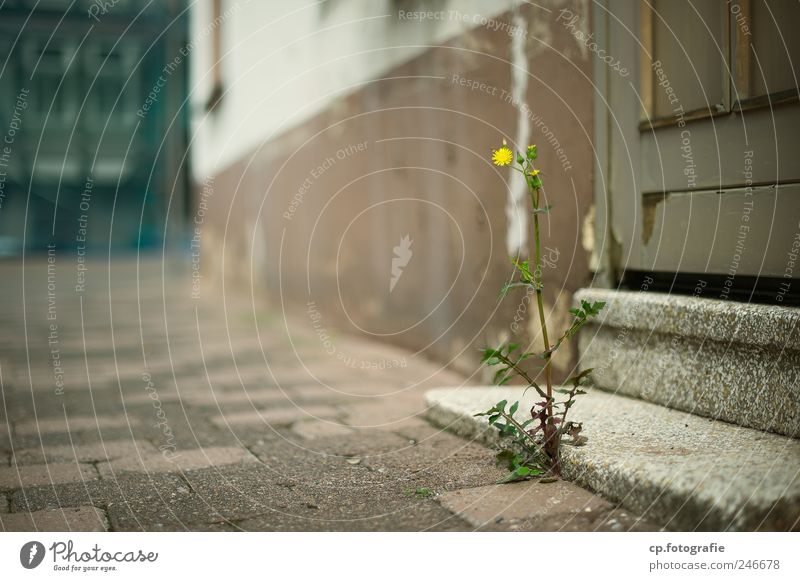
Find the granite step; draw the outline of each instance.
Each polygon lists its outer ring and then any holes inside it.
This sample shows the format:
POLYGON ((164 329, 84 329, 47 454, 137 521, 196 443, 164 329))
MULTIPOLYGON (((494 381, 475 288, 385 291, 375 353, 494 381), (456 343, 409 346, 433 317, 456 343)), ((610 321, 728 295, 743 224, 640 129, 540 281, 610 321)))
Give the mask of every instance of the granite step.
POLYGON ((634 292, 590 288, 576 292, 575 301, 603 301, 608 304, 599 317, 591 321, 578 335, 581 366, 594 369, 593 379, 598 388, 715 419, 795 437, 800 437, 800 308, 742 303, 715 299, 650 292, 634 292))
MULTIPOLYGON (((800 530, 800 441, 690 414, 639 400, 594 390, 577 401, 570 420, 583 422, 588 443, 582 447, 563 446, 564 476, 671 530, 745 531, 754 530, 800 530)), ((496 430, 489 427, 486 417, 474 417, 475 413, 484 411, 500 400, 522 401, 517 416, 523 420, 536 398, 531 390, 522 398, 523 387, 462 387, 433 389, 425 394, 429 420, 439 426, 492 446, 501 445, 496 430)))

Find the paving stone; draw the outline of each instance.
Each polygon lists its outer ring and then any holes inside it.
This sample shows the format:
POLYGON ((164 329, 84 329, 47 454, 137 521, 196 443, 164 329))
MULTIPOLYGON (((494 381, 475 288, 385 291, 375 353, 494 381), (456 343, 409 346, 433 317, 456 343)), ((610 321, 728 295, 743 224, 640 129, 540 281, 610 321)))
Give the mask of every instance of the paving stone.
POLYGON ((431 489, 438 492, 460 488, 478 486, 496 482, 508 473, 496 465, 495 452, 481 445, 467 441, 447 433, 441 433, 436 436, 412 445, 404 438, 398 435, 404 443, 403 447, 391 453, 368 459, 369 467, 393 474, 395 478, 404 483, 406 489, 422 487, 431 489))
POLYGON ((173 455, 166 456, 161 453, 152 453, 140 456, 131 455, 98 464, 97 467, 102 477, 108 477, 120 472, 128 471, 149 473, 154 472, 179 472, 210 467, 253 462, 257 462, 256 458, 245 449, 234 447, 211 447, 191 450, 180 450, 173 455))
MULTIPOLYGON (((43 422, 56 423, 56 430, 66 432, 67 425, 63 420, 65 408, 69 417, 84 414, 89 410, 97 417, 132 417, 143 409, 148 409, 149 403, 135 404, 126 398, 123 404, 123 397, 117 389, 101 395, 93 389, 91 394, 84 388, 80 391, 68 392, 58 398, 49 395, 14 399, 13 408, 9 408, 9 416, 16 418, 37 418, 44 428, 50 428, 43 422)), ((77 422, 73 422, 71 427, 80 431, 86 431, 77 422)), ((96 422, 91 422, 89 426, 90 430, 97 432, 96 422)), ((101 424, 101 428, 104 432, 110 426, 101 424)), ((24 426, 27 433, 32 432, 24 426)), ((121 427, 127 427, 126 423, 121 427)))
POLYGON ((442 508, 433 501, 425 500, 411 504, 406 503, 402 507, 392 510, 391 504, 384 514, 355 517, 340 514, 330 515, 324 511, 320 512, 319 507, 302 516, 279 511, 275 511, 261 516, 235 521, 231 524, 238 530, 249 531, 333 531, 356 532, 385 531, 410 532, 425 531, 431 532, 466 531, 472 528, 469 524, 442 508))
POLYGON ((565 522, 572 516, 611 510, 612 504, 585 490, 562 480, 553 483, 545 484, 534 481, 462 489, 443 493, 438 497, 438 501, 446 508, 477 528, 499 520, 510 521, 552 519, 565 522))
POLYGON ((347 426, 331 422, 319 420, 304 420, 295 423, 292 427, 292 432, 304 439, 308 439, 325 438, 353 434, 353 430, 347 426))
POLYGON ((364 430, 348 436, 331 437, 320 440, 272 442, 262 446, 256 445, 251 448, 266 465, 289 480, 294 480, 308 489, 328 491, 347 489, 374 495, 376 490, 390 490, 402 494, 422 486, 440 491, 495 482, 506 473, 495 466, 494 453, 483 447, 445 433, 440 441, 415 446, 402 436, 380 430, 364 430))
MULTIPOLYGON (((173 474, 156 474, 144 478, 139 474, 131 474, 115 480, 120 490, 116 497, 108 499, 106 507, 113 531, 166 530, 189 530, 191 523, 206 523, 219 522, 225 518, 208 500, 195 493, 185 479, 173 474)), ((108 495, 114 490, 108 486, 102 492, 103 497, 108 495)))
MULTIPOLYGON (((325 354, 307 318, 266 312, 272 322, 255 321, 248 301, 229 300, 227 313, 210 289, 203 292, 210 301, 186 302, 186 273, 144 260, 138 269, 115 263, 113 278, 114 340, 111 344, 108 289, 84 294, 82 329, 78 299, 59 303, 59 327, 62 362, 70 378, 64 397, 53 398, 46 324, 28 324, 31 354, 18 342, 23 321, 12 308, 0 309, 0 336, 5 396, 0 404, 0 418, 11 418, 12 431, 0 424, 0 479, 12 480, 0 496, 0 511, 25 519, 24 513, 97 509, 107 516, 110 531, 354 530, 471 530, 476 528, 418 490, 429 489, 440 495, 457 489, 490 485, 506 473, 495 466, 493 451, 429 426, 422 418, 424 386, 463 383, 459 376, 411 354, 364 338, 336 337, 341 350, 371 368, 358 370, 325 354), (155 402, 145 390, 142 372, 150 373, 160 399, 155 402), (174 444, 178 456, 171 463, 157 451, 167 441, 174 444), (169 422, 169 440, 156 422, 156 402, 169 422), (85 380, 85 356, 89 359, 92 391, 85 380), (55 485, 42 473, 51 466, 56 472, 55 485), (19 489, 16 468, 24 472, 26 486, 19 489), (194 308, 201 308, 199 336, 194 308), (164 298, 170 322, 168 330, 164 320, 164 298), (389 367, 394 361, 406 362, 406 367, 389 367), (87 469, 92 479, 81 479, 87 469)), ((512 521, 519 530, 565 527, 564 523, 541 518, 512 521)), ((582 516, 581 526, 612 529, 629 524, 620 516, 603 522, 582 516)), ((28 307, 43 312, 41 298, 30 296, 28 307)), ((92 272, 108 272, 103 262, 91 265, 92 272)), ((508 523, 491 523, 498 530, 510 530, 508 523)), ((2 304, 19 303, 19 295, 2 304)))
POLYGON ((239 405, 245 405, 250 407, 257 405, 291 406, 293 401, 288 393, 282 392, 279 388, 237 390, 235 391, 225 390, 205 391, 193 392, 177 394, 173 397, 174 402, 179 400, 185 405, 200 405, 225 407, 239 405))
POLYGON ((4 531, 27 532, 74 532, 78 531, 95 532, 108 530, 107 518, 103 511, 91 506, 82 506, 74 508, 42 510, 29 513, 16 513, 0 514, 0 523, 4 531))
POLYGON ((501 517, 481 527, 480 531, 525 532, 545 532, 549 531, 568 532, 649 532, 664 530, 654 524, 618 509, 614 509, 610 511, 552 515, 539 518, 505 521, 501 517))
MULTIPOLYGON (((382 430, 358 430, 355 435, 329 438, 304 444, 311 452, 335 459, 360 459, 359 465, 369 470, 390 476, 391 480, 406 489, 410 487, 423 486, 444 490, 464 486, 473 486, 495 482, 505 475, 505 471, 495 465, 495 453, 484 446, 464 440, 454 435, 442 432, 422 442, 417 442, 402 435, 382 430)), ((276 446, 270 446, 267 450, 276 451, 276 446)), ((256 453, 260 454, 259 449, 255 448, 256 453)))
MULTIPOLYGON (((248 388, 244 390, 240 387, 229 390, 216 390, 212 393, 207 391, 186 394, 182 393, 179 401, 185 405, 200 405, 234 410, 237 406, 244 409, 251 409, 255 406, 274 408, 285 408, 319 403, 346 402, 354 399, 330 389, 317 389, 306 387, 299 388, 288 388, 284 391, 281 387, 257 388, 248 388)), ((173 401, 179 400, 176 393, 173 401)))
POLYGON ((413 443, 419 443, 443 433, 447 433, 445 429, 425 421, 420 420, 419 422, 409 423, 396 427, 395 433, 407 439, 413 443))
POLYGON ((104 508, 112 525, 110 530, 143 530, 152 525, 160 524, 173 526, 180 530, 185 530, 181 520, 175 516, 177 510, 183 511, 184 516, 196 513, 205 517, 194 520, 211 521, 206 504, 192 494, 190 487, 181 476, 173 474, 122 473, 111 479, 96 480, 83 484, 65 484, 57 486, 38 486, 12 492, 10 499, 10 511, 15 512, 28 512, 48 509, 74 507, 88 504, 104 508), (125 526, 114 526, 114 519, 125 526))
POLYGON ((354 405, 343 407, 345 423, 355 428, 383 429, 390 431, 396 431, 406 428, 419 426, 425 423, 425 410, 417 398, 407 398, 403 401, 399 398, 387 398, 379 401, 365 402, 354 405))
MULTIPOLYGON (((319 515, 320 507, 327 501, 337 506, 341 504, 342 490, 331 490, 329 495, 305 490, 302 486, 294 485, 272 469, 260 464, 248 464, 186 472, 184 480, 157 480, 153 488, 144 491, 122 503, 112 503, 108 508, 114 530, 199 530, 237 528, 231 523, 275 512, 280 518, 301 515, 319 515)), ((370 504, 369 497, 353 493, 359 497, 362 510, 370 504)), ((171 474, 161 477, 174 478, 171 474)))
MULTIPOLYGON (((369 378, 340 380, 335 381, 331 380, 326 381, 325 389, 330 393, 338 394, 338 397, 346 398, 352 403, 361 403, 368 402, 373 398, 391 397, 399 394, 403 394, 406 387, 406 383, 396 378, 389 377, 379 380, 369 378)), ((302 386, 292 386, 293 390, 302 388, 302 386)))
POLYGON ((189 473, 187 478, 196 494, 218 510, 221 518, 244 530, 465 530, 468 525, 434 503, 408 495, 398 488, 386 484, 391 477, 342 462, 328 470, 325 465, 315 462, 317 473, 307 475, 314 482, 310 487, 300 480, 289 477, 279 464, 238 467, 218 472, 206 470, 189 473), (358 473, 361 486, 355 486, 345 478, 324 478, 331 471, 358 473))
POLYGON ((303 385, 316 384, 335 385, 365 379, 367 375, 359 375, 357 371, 352 370, 342 367, 327 367, 314 370, 307 370, 300 368, 296 368, 279 371, 274 372, 274 381, 270 376, 269 380, 272 385, 277 385, 286 388, 303 385))
MULTIPOLYGON (((14 434, 12 441, 15 450, 32 449, 43 446, 48 447, 100 446, 105 441, 115 441, 131 439, 131 429, 126 428, 104 428, 101 433, 96 430, 67 433, 63 432, 54 432, 39 434, 30 434, 24 435, 14 434)), ((133 438, 138 440, 151 438, 159 432, 149 424, 133 429, 133 438)))
POLYGON ((103 462, 125 457, 135 458, 139 455, 146 455, 155 453, 158 449, 151 443, 144 440, 135 441, 127 440, 119 441, 105 441, 101 443, 75 446, 52 446, 24 449, 16 451, 14 457, 17 464, 22 465, 29 464, 78 462, 83 463, 103 462))
MULTIPOLYGON (((356 456, 362 458, 375 458, 394 453, 410 446, 407 440, 393 433, 381 430, 361 429, 363 430, 352 430, 348 433, 329 437, 321 440, 308 443, 304 442, 299 442, 296 447, 304 449, 316 454, 332 457, 347 458, 356 456)), ((287 443, 298 442, 287 438, 287 443)))
POLYGON ((182 532, 186 531, 197 532, 233 532, 241 530, 229 519, 222 519, 221 521, 208 523, 202 522, 177 522, 173 523, 153 522, 143 522, 141 526, 132 530, 147 532, 182 532))
POLYGON ((256 516, 273 510, 301 512, 309 510, 308 506, 314 499, 298 481, 286 476, 279 468, 262 464, 250 464, 228 467, 218 470, 207 469, 190 472, 185 475, 186 481, 190 484, 194 494, 208 506, 213 508, 217 515, 215 521, 246 518, 256 516))
POLYGON ((335 437, 308 441, 299 439, 295 442, 288 439, 257 444, 250 447, 263 463, 264 469, 270 472, 274 477, 288 486, 325 494, 337 494, 342 491, 357 492, 367 497, 376 491, 392 489, 401 492, 409 487, 405 477, 399 476, 380 466, 371 464, 376 457, 389 453, 406 444, 404 440, 390 433, 366 432, 359 435, 335 437))
POLYGON ((130 418, 122 417, 96 417, 92 416, 74 417, 69 418, 67 423, 63 417, 50 419, 30 420, 18 423, 14 427, 14 433, 21 435, 35 435, 52 432, 61 433, 67 433, 81 431, 92 431, 102 430, 106 428, 122 428, 128 426, 131 422, 130 418))
POLYGON ((235 428, 257 425, 268 426, 277 426, 290 425, 296 421, 312 418, 331 418, 337 415, 337 410, 331 406, 309 405, 311 406, 295 406, 287 408, 271 408, 260 410, 253 410, 219 415, 212 418, 212 423, 216 426, 222 428, 230 427, 235 428))
POLYGON ((98 472, 90 465, 61 463, 63 464, 52 463, 54 464, 0 467, 0 490, 8 490, 42 485, 84 482, 98 478, 98 472))
POLYGON ((103 502, 97 491, 105 482, 101 480, 95 480, 84 483, 61 484, 57 486, 49 485, 34 486, 15 490, 9 494, 9 512, 28 512, 40 510, 88 505, 102 506, 103 502))
POLYGON ((291 392, 298 400, 307 401, 325 401, 336 400, 344 398, 348 398, 348 391, 344 388, 316 385, 299 385, 291 388, 291 392))
POLYGON ((601 531, 621 532, 632 531, 658 531, 664 529, 656 525, 623 509, 618 508, 602 514, 594 521, 592 530, 601 531))
POLYGON ((175 450, 182 451, 210 447, 247 447, 251 444, 260 441, 266 442, 282 438, 278 429, 270 426, 265 426, 261 429, 256 426, 249 426, 235 432, 231 430, 221 430, 198 421, 192 431, 182 430, 174 435, 175 450))

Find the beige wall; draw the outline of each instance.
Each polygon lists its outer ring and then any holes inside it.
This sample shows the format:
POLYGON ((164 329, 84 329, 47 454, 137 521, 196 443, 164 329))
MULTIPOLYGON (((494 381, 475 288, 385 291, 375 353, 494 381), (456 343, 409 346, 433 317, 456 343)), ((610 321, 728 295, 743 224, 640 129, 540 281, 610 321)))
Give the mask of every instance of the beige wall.
MULTIPOLYGON (((563 5, 581 17, 576 26, 589 27, 585 3, 548 3, 551 13, 528 5, 495 17, 486 25, 458 34, 442 46, 427 49, 332 102, 319 112, 273 138, 267 138, 206 178, 200 156, 194 158, 198 197, 205 179, 207 208, 200 226, 202 275, 208 280, 224 280, 240 289, 253 288, 274 307, 294 313, 312 329, 361 331, 471 372, 477 368, 477 348, 509 337, 516 312, 520 312, 519 331, 529 339, 535 337, 536 319, 518 292, 500 302, 497 290, 512 273, 506 252, 516 241, 530 247, 530 237, 520 239, 513 226, 527 223, 527 214, 514 214, 515 183, 509 183, 511 172, 488 163, 489 153, 505 136, 511 143, 521 135, 538 146, 549 202, 555 207, 544 223, 545 244, 557 265, 544 271, 549 319, 557 328, 567 324, 571 293, 591 280, 581 231, 592 203, 592 92, 589 57, 556 16, 563 5), (410 259, 390 294, 393 249, 405 235, 412 239, 410 259), (505 97, 510 93, 523 96, 531 111, 516 106, 505 97), (461 78, 476 82, 473 89, 459 83, 461 78), (554 138, 563 152, 555 151, 554 138)), ((208 153, 214 146, 201 132, 198 146, 208 153)), ((219 123, 238 114, 226 108, 224 116, 203 123, 219 123)), ((555 362, 564 369, 571 362, 567 351, 555 362)), ((394 22, 395 26, 416 26, 411 22, 394 22)))

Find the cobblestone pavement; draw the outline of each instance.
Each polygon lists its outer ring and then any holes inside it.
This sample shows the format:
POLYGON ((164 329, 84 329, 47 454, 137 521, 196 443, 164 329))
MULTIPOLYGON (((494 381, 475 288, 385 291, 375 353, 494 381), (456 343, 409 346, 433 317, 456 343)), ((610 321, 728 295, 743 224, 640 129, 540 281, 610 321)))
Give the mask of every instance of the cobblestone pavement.
POLYGON ((493 485, 504 472, 495 467, 491 450, 431 427, 425 420, 421 394, 431 387, 462 384, 463 378, 417 355, 360 338, 341 335, 324 326, 324 312, 283 317, 280 308, 252 307, 247 289, 226 289, 226 296, 205 294, 193 299, 190 274, 171 261, 116 259, 113 266, 90 262, 85 272, 79 271, 73 257, 52 255, 50 264, 41 258, 27 262, 23 271, 20 262, 0 262, 0 382, 0 521, 4 530, 544 530, 620 530, 652 528, 600 498, 568 483, 493 485))

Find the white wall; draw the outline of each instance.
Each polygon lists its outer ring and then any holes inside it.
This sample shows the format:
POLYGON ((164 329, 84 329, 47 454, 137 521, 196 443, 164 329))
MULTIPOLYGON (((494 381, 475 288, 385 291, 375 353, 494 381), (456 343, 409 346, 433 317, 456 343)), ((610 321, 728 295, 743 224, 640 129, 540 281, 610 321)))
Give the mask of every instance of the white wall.
POLYGON ((393 0, 296 0, 292 2, 273 0, 222 0, 222 75, 225 94, 216 111, 206 115, 204 104, 211 90, 211 0, 199 0, 193 5, 190 29, 191 55, 190 100, 192 111, 192 148, 194 178, 198 181, 223 169, 265 141, 308 119, 348 92, 353 91, 424 51, 428 45, 440 44, 510 9, 516 0, 454 0, 419 2, 426 11, 435 11, 436 19, 413 20, 401 18, 393 0))

